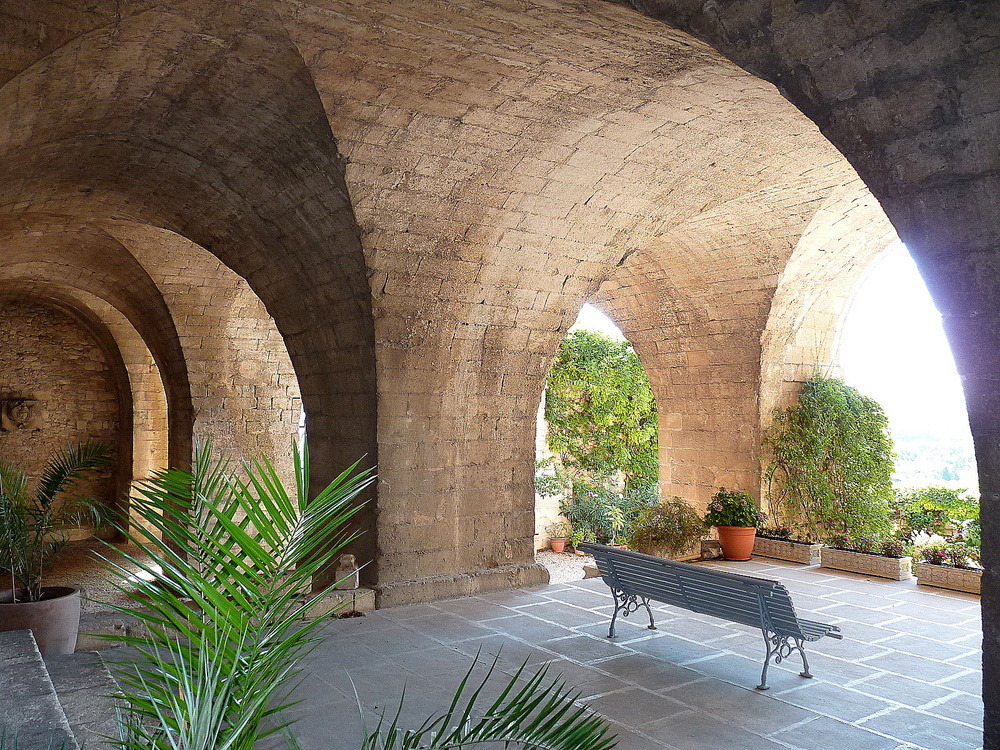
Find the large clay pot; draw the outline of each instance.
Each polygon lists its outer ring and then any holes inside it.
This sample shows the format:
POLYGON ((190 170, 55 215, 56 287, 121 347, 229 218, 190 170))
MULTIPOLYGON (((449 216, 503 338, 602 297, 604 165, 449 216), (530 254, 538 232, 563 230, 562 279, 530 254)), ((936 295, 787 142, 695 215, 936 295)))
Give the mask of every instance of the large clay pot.
POLYGON ((43 657, 74 653, 76 646, 80 623, 81 601, 79 589, 69 587, 44 587, 42 591, 42 599, 37 602, 25 602, 13 603, 14 593, 9 590, 0 593, 0 631, 32 630, 43 657))
POLYGON ((746 561, 751 559, 756 533, 756 527, 716 526, 723 553, 724 559, 735 561, 746 561))
POLYGON ((550 538, 550 544, 551 550, 555 553, 560 553, 564 552, 567 539, 565 538, 550 538))

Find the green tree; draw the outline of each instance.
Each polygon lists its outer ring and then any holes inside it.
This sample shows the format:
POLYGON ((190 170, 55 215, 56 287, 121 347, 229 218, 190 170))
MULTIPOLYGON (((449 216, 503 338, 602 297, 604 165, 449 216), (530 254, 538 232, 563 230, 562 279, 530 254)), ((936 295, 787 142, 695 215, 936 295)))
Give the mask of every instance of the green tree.
POLYGON ((619 342, 599 333, 582 330, 569 334, 563 341, 549 375, 545 405, 545 417, 548 423, 548 444, 570 471, 584 474, 594 485, 604 485, 620 472, 624 475, 626 491, 656 484, 658 476, 657 438, 657 419, 655 401, 649 381, 637 356, 629 342, 619 342))
POLYGON ((891 482, 894 460, 886 415, 878 403, 837 379, 815 377, 805 382, 797 404, 785 409, 775 409, 773 426, 765 433, 764 442, 772 456, 767 472, 769 504, 772 515, 807 530, 815 538, 827 538, 840 532, 853 537, 863 536, 878 537, 889 532, 889 503, 894 494, 891 482))

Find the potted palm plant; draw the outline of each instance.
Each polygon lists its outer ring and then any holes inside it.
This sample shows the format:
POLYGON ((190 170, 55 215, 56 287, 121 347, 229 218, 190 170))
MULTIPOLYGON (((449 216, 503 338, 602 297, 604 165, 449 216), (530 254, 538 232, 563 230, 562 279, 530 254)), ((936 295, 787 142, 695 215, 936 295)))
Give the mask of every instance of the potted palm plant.
POLYGON ((83 497, 66 495, 72 485, 88 473, 106 465, 109 461, 106 446, 95 441, 68 446, 51 457, 33 491, 29 487, 29 479, 25 471, 9 463, 0 462, 0 565, 10 588, 0 593, 0 631, 32 630, 43 657, 75 651, 81 609, 80 592, 74 587, 41 585, 43 577, 68 540, 67 527, 77 524, 87 517, 96 518, 92 503, 83 497))
POLYGON ((704 520, 706 526, 713 526, 717 529, 725 560, 744 561, 751 559, 757 527, 766 521, 766 515, 760 512, 754 498, 746 492, 730 491, 721 487, 709 503, 704 520))

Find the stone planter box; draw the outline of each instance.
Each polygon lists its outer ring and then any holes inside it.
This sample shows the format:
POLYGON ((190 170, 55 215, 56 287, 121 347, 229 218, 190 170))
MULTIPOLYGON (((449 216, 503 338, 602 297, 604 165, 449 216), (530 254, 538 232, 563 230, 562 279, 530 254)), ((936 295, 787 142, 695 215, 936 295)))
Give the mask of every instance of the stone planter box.
POLYGON ((912 557, 893 558, 870 554, 836 549, 824 546, 821 550, 821 567, 857 573, 896 580, 906 580, 912 577, 912 557))
POLYGON ((791 542, 786 540, 763 538, 758 536, 755 540, 753 555, 812 565, 820 564, 820 551, 824 545, 817 543, 812 544, 791 542))
POLYGON ((917 566, 917 580, 918 584, 931 586, 975 594, 981 594, 981 585, 982 571, 964 569, 919 562, 917 566))

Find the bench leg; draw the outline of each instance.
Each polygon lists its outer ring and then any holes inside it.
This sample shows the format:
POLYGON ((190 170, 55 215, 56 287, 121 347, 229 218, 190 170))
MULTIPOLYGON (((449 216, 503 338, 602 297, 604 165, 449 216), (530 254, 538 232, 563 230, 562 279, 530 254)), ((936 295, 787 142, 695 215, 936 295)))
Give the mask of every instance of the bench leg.
POLYGON ((772 655, 776 652, 772 645, 771 640, 766 632, 762 631, 766 649, 766 654, 761 675, 761 682, 755 689, 762 691, 769 689, 767 682, 767 672, 772 655))
POLYGON ((802 640, 796 639, 796 646, 800 653, 803 665, 803 671, 799 673, 801 677, 808 678, 812 678, 813 676, 810 671, 804 648, 804 644, 802 640))
POLYGON ((615 623, 620 610, 625 607, 625 594, 620 592, 616 589, 612 589, 612 593, 615 601, 615 608, 611 620, 607 638, 615 638, 615 623))
POLYGON ((653 630, 657 629, 654 623, 653 617, 649 603, 649 599, 643 599, 643 605, 646 609, 649 616, 649 625, 647 629, 653 630))

